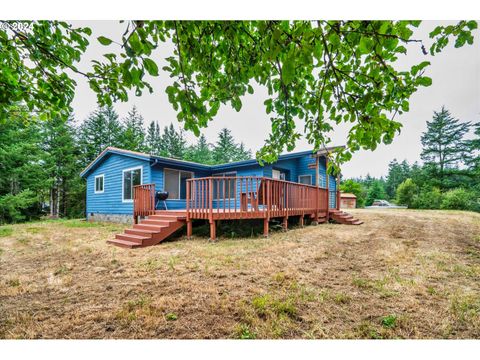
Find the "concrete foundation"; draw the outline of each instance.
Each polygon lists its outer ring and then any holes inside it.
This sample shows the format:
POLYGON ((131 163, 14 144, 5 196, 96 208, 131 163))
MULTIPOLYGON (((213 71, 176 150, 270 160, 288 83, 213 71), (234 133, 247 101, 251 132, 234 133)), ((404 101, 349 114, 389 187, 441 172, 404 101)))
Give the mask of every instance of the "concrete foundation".
POLYGON ((109 222, 119 223, 132 224, 133 222, 133 216, 130 214, 115 214, 93 213, 88 213, 87 215, 87 219, 88 221, 109 222))

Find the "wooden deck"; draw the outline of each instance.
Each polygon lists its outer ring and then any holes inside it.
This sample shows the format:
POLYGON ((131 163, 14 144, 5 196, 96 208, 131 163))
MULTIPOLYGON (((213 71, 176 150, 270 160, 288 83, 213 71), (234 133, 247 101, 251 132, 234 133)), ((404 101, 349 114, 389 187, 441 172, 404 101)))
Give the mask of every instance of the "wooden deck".
POLYGON ((339 191, 329 191, 325 188, 269 178, 248 176, 250 177, 213 177, 188 179, 186 185, 186 208, 177 210, 155 210, 155 184, 147 184, 134 187, 134 223, 133 228, 125 230, 125 234, 119 234, 108 243, 130 248, 156 245, 181 228, 186 225, 188 238, 192 233, 192 224, 194 220, 201 219, 208 221, 210 225, 210 236, 212 240, 216 239, 216 223, 220 220, 263 219, 264 231, 264 237, 269 235, 269 221, 274 218, 281 218, 284 230, 288 229, 288 218, 294 216, 299 217, 300 226, 303 226, 305 217, 313 219, 314 223, 320 223, 332 220, 344 224, 358 225, 362 223, 338 209, 339 201, 339 191), (334 196, 335 209, 329 206, 334 196))

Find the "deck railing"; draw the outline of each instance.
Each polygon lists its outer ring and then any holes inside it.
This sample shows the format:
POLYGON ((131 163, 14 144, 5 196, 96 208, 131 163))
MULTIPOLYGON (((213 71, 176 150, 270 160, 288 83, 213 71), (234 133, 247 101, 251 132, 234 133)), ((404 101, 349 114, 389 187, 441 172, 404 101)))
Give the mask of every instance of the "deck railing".
POLYGON ((142 184, 144 185, 133 186, 133 212, 134 222, 137 223, 139 216, 143 217, 151 215, 155 213, 155 184, 142 184))
POLYGON ((187 219, 207 219, 211 220, 224 219, 259 218, 285 217, 299 215, 324 213, 328 211, 327 203, 332 209, 336 204, 337 194, 333 191, 329 192, 324 188, 287 181, 255 176, 235 177, 216 177, 194 178, 187 180, 186 201, 187 219))

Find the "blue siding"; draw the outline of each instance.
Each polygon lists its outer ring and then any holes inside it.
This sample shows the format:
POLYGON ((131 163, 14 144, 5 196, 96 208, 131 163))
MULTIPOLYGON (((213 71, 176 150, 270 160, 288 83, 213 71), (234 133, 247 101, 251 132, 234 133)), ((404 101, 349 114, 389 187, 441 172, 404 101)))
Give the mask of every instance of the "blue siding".
POLYGON ((87 213, 118 214, 131 214, 133 211, 133 202, 122 202, 122 171, 125 169, 141 166, 143 175, 142 178, 143 184, 151 183, 151 175, 149 161, 137 159, 115 154, 111 154, 92 171, 87 178, 87 204, 86 209, 87 213), (99 194, 94 194, 94 180, 96 175, 104 174, 104 192, 99 194))

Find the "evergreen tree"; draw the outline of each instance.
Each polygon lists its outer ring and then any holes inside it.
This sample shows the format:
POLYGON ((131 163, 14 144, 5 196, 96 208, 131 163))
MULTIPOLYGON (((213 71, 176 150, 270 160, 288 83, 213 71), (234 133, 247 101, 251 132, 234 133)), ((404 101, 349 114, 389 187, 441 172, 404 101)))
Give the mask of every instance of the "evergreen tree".
POLYGON ((213 157, 216 164, 226 163, 234 161, 236 152, 237 152, 238 148, 235 142, 230 130, 224 127, 218 134, 218 139, 214 147, 213 152, 213 157))
POLYGON ((187 150, 187 146, 185 138, 183 133, 181 130, 177 132, 174 127, 172 123, 168 126, 165 126, 163 132, 159 146, 160 151, 159 154, 163 156, 180 159, 183 159, 187 150))
POLYGON ((252 158, 252 155, 251 150, 246 148, 243 142, 242 142, 237 146, 237 150, 234 156, 233 161, 238 161, 247 160, 252 158))
POLYGON ((421 157, 425 165, 429 167, 433 172, 432 177, 438 176, 439 183, 440 187, 445 188, 445 175, 457 168, 463 157, 468 151, 468 147, 467 143, 464 139, 464 135, 469 131, 470 123, 461 123, 459 120, 452 117, 449 111, 442 107, 441 112, 434 112, 433 120, 427 123, 427 131, 423 133, 421 140, 423 147, 421 157))
POLYGON ((211 145, 207 141, 205 136, 202 133, 198 139, 196 144, 189 147, 186 158, 188 160, 204 164, 213 164, 213 158, 212 154, 211 145))
POLYGON ((41 123, 41 134, 42 162, 45 173, 48 177, 45 183, 49 190, 50 217, 66 216, 69 208, 68 195, 71 189, 71 185, 77 176, 80 169, 77 162, 78 152, 75 145, 73 121, 72 117, 56 117, 41 123))
POLYGON ((144 119, 137 109, 134 105, 127 115, 123 122, 123 130, 121 136, 121 143, 123 148, 129 150, 142 152, 146 150, 145 139, 145 133, 143 123, 144 119))
POLYGON ((466 141, 468 149, 468 154, 466 157, 466 163, 470 170, 476 173, 480 172, 480 122, 473 124, 474 134, 474 138, 466 141))
POLYGON ((147 131, 145 147, 147 151, 151 154, 160 154, 162 149, 161 147, 161 143, 162 139, 161 139, 159 127, 158 122, 154 121, 152 121, 149 126, 147 131))
POLYGON ((81 124, 78 130, 78 141, 82 154, 81 160, 82 166, 86 166, 92 161, 108 146, 121 147, 123 145, 121 141, 122 131, 121 125, 118 119, 118 116, 112 107, 104 107, 98 109, 91 113, 87 119, 81 124))
POLYGON ((402 163, 398 163, 397 159, 393 159, 389 164, 388 174, 387 176, 385 189, 388 197, 391 199, 395 197, 397 187, 410 176, 410 167, 405 159, 402 163))
POLYGON ((367 194, 366 205, 368 206, 372 205, 373 201, 378 199, 379 200, 384 199, 386 198, 386 194, 383 185, 382 187, 382 182, 378 180, 373 180, 367 194))

